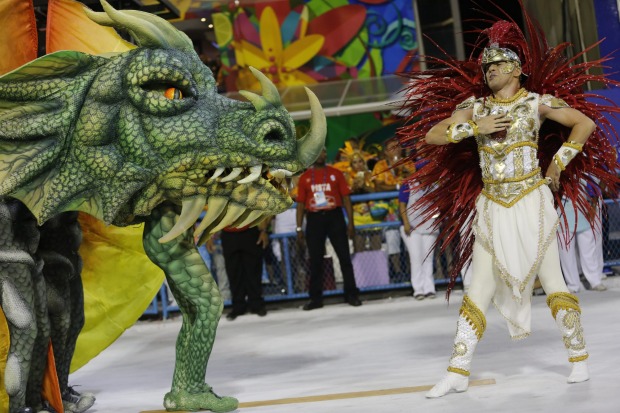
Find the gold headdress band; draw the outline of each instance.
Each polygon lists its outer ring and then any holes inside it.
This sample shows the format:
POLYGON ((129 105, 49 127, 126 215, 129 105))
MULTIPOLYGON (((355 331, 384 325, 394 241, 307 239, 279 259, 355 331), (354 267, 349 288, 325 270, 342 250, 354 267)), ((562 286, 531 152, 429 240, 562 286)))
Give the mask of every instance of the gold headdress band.
POLYGON ((521 63, 519 58, 517 54, 513 51, 509 49, 505 48, 501 48, 496 44, 491 44, 490 46, 484 49, 482 55, 481 64, 483 67, 488 64, 495 62, 502 62, 500 61, 512 62, 521 67, 521 63))

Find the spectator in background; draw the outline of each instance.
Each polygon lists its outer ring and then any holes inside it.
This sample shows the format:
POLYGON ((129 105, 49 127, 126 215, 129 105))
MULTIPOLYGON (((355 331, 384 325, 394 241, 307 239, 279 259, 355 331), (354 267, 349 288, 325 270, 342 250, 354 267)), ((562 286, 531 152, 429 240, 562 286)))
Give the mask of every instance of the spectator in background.
POLYGON ((322 295, 323 291, 324 269, 323 263, 326 239, 329 238, 338 257, 343 277, 345 302, 353 306, 360 306, 359 293, 355 280, 347 236, 353 240, 355 233, 351 203, 349 196, 350 191, 342 172, 326 164, 327 154, 324 148, 313 166, 301 175, 298 186, 297 209, 296 218, 297 226, 296 230, 298 242, 303 242, 304 236, 302 226, 304 215, 307 221, 305 238, 310 260, 310 301, 302 308, 306 311, 321 308, 323 304, 322 295), (350 220, 347 225, 342 209, 343 205, 350 220))
POLYGON ((270 220, 266 219, 256 227, 239 229, 225 228, 221 234, 223 254, 232 296, 232 310, 225 316, 229 320, 233 320, 249 311, 262 317, 267 314, 262 294, 262 274, 264 250, 269 245, 269 237, 267 231, 270 220))
POLYGON ((381 145, 377 143, 373 143, 368 145, 364 147, 365 153, 368 153, 367 164, 368 168, 372 171, 377 162, 383 157, 383 149, 381 145))
POLYGON ((580 280, 579 263, 592 291, 607 291, 606 286, 602 283, 603 277, 604 260, 603 256, 601 208, 597 197, 591 188, 587 188, 592 204, 590 213, 595 217, 595 225, 593 229, 581 211, 576 214, 572 202, 563 199, 566 221, 569 227, 565 228, 566 224, 563 220, 560 220, 558 235, 561 268, 568 288, 571 293, 578 293, 583 286, 580 280))
POLYGON ((438 230, 433 227, 435 223, 434 219, 424 221, 421 216, 421 212, 413 209, 412 205, 422 196, 422 192, 410 187, 406 182, 401 187, 399 193, 399 210, 403 226, 400 227, 400 234, 408 250, 410 259, 411 278, 411 282, 413 290, 413 295, 416 300, 421 300, 425 298, 436 298, 436 293, 433 272, 433 257, 432 250, 438 235, 438 230))
MULTIPOLYGON (((352 194, 364 194, 374 192, 374 180, 371 172, 367 166, 364 154, 358 150, 350 150, 347 156, 349 164, 345 174, 345 177, 352 194)), ((379 250, 381 247, 381 237, 380 230, 371 230, 366 230, 364 234, 356 233, 354 240, 354 249, 355 253, 366 250, 379 250)), ((374 219, 371 214, 369 202, 357 202, 352 205, 354 226, 365 225, 379 222, 374 219)))
MULTIPOLYGON (((392 139, 387 141, 383 153, 384 159, 379 160, 374 166, 372 173, 375 179, 375 188, 376 192, 398 191, 404 179, 411 175, 415 170, 415 166, 410 162, 404 163, 402 157, 402 150, 397 140, 392 139)), ((397 276, 402 274, 400 259, 400 236, 398 228, 387 228, 384 233, 387 248, 387 252, 393 269, 397 276)), ((395 222, 399 221, 399 213, 398 200, 396 199, 388 204, 388 212, 384 220, 387 222, 395 222)))
MULTIPOLYGON (((272 248, 274 256, 278 259, 281 274, 286 274, 284 251, 284 243, 288 248, 292 274, 293 292, 301 292, 305 287, 305 281, 307 277, 307 272, 305 262, 305 249, 301 248, 294 238, 286 237, 284 238, 274 238, 272 241, 272 248)), ((292 208, 273 217, 272 225, 273 229, 272 233, 277 234, 296 233, 296 209, 292 208)), ((286 178, 291 198, 296 201, 299 176, 295 176, 290 178, 286 178)))
POLYGON ((355 137, 350 137, 343 142, 343 146, 336 155, 333 165, 333 167, 342 171, 343 172, 348 168, 350 160, 349 155, 354 151, 361 151, 361 145, 359 139, 355 137))
POLYGON ((348 166, 346 171, 345 178, 352 194, 362 194, 374 192, 375 184, 370 170, 368 169, 364 155, 360 150, 352 150, 351 153, 347 156, 348 162, 348 166))

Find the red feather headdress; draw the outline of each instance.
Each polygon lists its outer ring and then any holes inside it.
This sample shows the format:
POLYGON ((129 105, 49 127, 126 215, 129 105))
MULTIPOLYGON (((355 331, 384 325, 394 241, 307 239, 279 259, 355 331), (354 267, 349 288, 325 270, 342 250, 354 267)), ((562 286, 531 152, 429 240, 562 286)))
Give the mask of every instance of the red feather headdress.
MULTIPOLYGON (((561 195, 566 196, 587 218, 590 207, 584 183, 616 193, 620 181, 616 175, 617 153, 610 140, 617 144, 618 136, 602 113, 620 114, 620 108, 612 102, 593 93, 584 92, 583 87, 587 82, 599 82, 607 86, 620 86, 620 83, 607 78, 604 74, 591 74, 590 69, 601 68, 610 57, 574 64, 580 57, 600 43, 596 43, 569 60, 563 52, 571 46, 566 42, 550 49, 541 28, 527 13, 521 3, 524 19, 525 35, 514 21, 503 21, 489 14, 482 22, 493 25, 490 29, 476 31, 480 34, 469 60, 462 61, 452 58, 445 53, 445 58, 426 57, 427 63, 440 68, 408 73, 409 82, 403 107, 410 113, 405 126, 399 130, 398 135, 402 146, 413 148, 413 155, 429 162, 410 177, 410 185, 415 190, 425 190, 425 194, 413 207, 427 220, 439 214, 440 219, 435 222, 441 232, 437 241, 443 252, 451 246, 456 259, 450 274, 447 298, 461 269, 470 259, 473 247, 472 223, 476 200, 482 188, 482 181, 476 142, 472 139, 466 139, 457 144, 438 146, 426 144, 423 139, 431 127, 452 114, 457 104, 472 96, 481 97, 488 96, 491 92, 485 85, 481 68, 482 50, 489 42, 494 47, 510 49, 518 55, 525 75, 523 85, 527 90, 541 94, 551 94, 561 99, 596 122, 598 127, 585 145, 582 153, 571 162, 561 176, 561 190, 554 195, 562 212, 561 195), (586 99, 600 97, 596 103, 586 99)), ((539 132, 538 153, 541 169, 545 171, 558 149, 567 139, 570 130, 552 121, 546 121, 539 132)), ((565 229, 571 224, 564 217, 565 229)))

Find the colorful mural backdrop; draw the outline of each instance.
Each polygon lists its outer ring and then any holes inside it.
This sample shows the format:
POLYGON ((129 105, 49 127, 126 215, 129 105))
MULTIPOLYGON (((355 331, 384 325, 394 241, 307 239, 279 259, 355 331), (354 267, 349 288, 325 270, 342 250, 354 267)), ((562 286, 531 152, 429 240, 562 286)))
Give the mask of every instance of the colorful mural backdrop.
POLYGON ((254 90, 260 88, 247 68, 251 65, 261 70, 278 86, 290 86, 315 83, 328 80, 374 77, 410 69, 416 62, 418 46, 412 0, 290 0, 273 2, 257 3, 244 7, 241 2, 232 2, 212 15, 217 46, 220 51, 222 65, 220 81, 225 85, 227 91, 242 89, 254 90))

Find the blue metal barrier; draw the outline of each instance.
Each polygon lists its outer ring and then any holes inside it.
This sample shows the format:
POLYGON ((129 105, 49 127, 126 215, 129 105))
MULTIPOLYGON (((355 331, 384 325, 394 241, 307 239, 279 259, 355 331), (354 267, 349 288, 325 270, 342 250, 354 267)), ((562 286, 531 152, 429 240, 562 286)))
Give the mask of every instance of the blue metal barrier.
MULTIPOLYGON (((270 281, 262 286, 265 301, 271 302, 304 298, 308 298, 307 281, 309 270, 305 250, 297 250, 295 232, 271 234, 270 241, 280 244, 282 261, 277 263, 272 263, 271 274, 265 274, 263 278, 270 281)), ((611 272, 610 266, 620 265, 620 204, 613 200, 605 200, 606 207, 603 216, 604 255, 607 274, 611 272)), ((389 260, 384 260, 389 267, 383 271, 382 281, 364 279, 356 270, 356 279, 361 292, 411 288, 410 271, 395 273, 389 260)), ((170 312, 180 311, 177 305, 171 304, 167 289, 164 284, 145 314, 156 314, 161 312, 163 319, 167 318, 170 312), (161 303, 161 309, 157 306, 161 303)), ((382 238, 385 229, 398 229, 401 222, 380 222, 356 226, 356 233, 370 237, 382 238)), ((448 254, 434 256, 436 285, 448 284, 447 273, 452 257, 448 254)), ((344 294, 336 273, 340 270, 332 262, 332 268, 327 267, 332 273, 325 277, 324 296, 344 294)), ((398 192, 385 192, 351 196, 352 202, 364 202, 397 198, 398 192)), ((408 269, 409 263, 407 248, 401 243, 399 258, 401 269, 408 269)), ((382 258, 377 253, 384 250, 385 244, 382 248, 371 252, 369 256, 382 258)), ((368 264, 377 264, 363 261, 356 267, 363 269, 368 264)), ((225 301, 224 305, 230 305, 230 301, 225 301)), ((370 274, 370 278, 375 278, 375 274, 370 274)), ((354 261, 356 254, 352 254, 354 261)))

